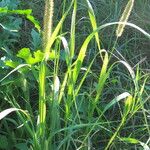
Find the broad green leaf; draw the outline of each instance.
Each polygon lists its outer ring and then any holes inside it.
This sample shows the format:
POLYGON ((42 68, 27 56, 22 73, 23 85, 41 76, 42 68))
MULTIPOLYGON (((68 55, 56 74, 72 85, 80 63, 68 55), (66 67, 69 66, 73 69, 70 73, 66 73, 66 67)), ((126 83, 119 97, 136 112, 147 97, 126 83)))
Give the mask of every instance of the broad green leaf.
POLYGON ((56 58, 58 58, 58 53, 57 55, 55 50, 51 50, 49 54, 49 59, 53 59, 52 60, 56 58))
POLYGON ((14 61, 10 60, 6 60, 8 61, 5 61, 5 65, 13 68, 15 68, 21 63, 14 61))
POLYGON ((32 57, 31 53, 29 48, 24 48, 22 49, 18 52, 17 57, 18 57, 22 58, 26 60, 27 59, 30 57, 32 57))
POLYGON ((8 138, 7 140, 6 136, 2 135, 0 135, 0 149, 3 150, 8 149, 8 138))
POLYGON ((21 10, 10 10, 6 7, 3 8, 0 8, 0 13, 5 13, 14 14, 25 15, 28 20, 29 20, 34 24, 35 28, 37 28, 40 33, 40 27, 39 23, 32 15, 32 10, 31 9, 21 10))
POLYGON ((19 143, 14 146, 19 150, 28 150, 29 149, 27 145, 27 143, 19 143))
POLYGON ((43 53, 39 50, 35 52, 34 51, 34 56, 33 58, 29 48, 24 48, 22 49, 18 52, 17 57, 19 57, 25 60, 27 64, 28 64, 32 65, 41 61, 42 61, 43 57, 43 53))
MULTIPOLYGON (((40 51, 42 50, 38 50, 33 53, 33 57, 29 48, 24 48, 22 49, 18 52, 17 57, 24 59, 28 65, 29 64, 32 65, 38 63, 42 61, 44 57, 44 53, 42 52, 40 51)), ((55 53, 55 52, 53 49, 49 54, 49 59, 56 59, 54 58, 58 57, 55 53)))
POLYGON ((8 12, 13 13, 24 15, 29 15, 33 12, 32 11, 31 9, 27 9, 25 10, 8 10, 8 12))
POLYGON ((27 64, 31 64, 30 65, 35 63, 35 62, 34 58, 33 58, 29 48, 24 48, 22 49, 18 52, 17 57, 19 57, 25 60, 27 64))
POLYGON ((41 28, 38 21, 31 15, 28 15, 26 16, 28 20, 32 22, 34 24, 35 28, 37 28, 40 33, 40 30, 41 28))
POLYGON ((7 13, 8 12, 8 8, 6 7, 0 7, 0 13, 7 13))
POLYGON ((32 45, 33 49, 39 49, 39 48, 41 45, 41 38, 39 33, 33 29, 32 29, 31 33, 32 39, 32 45))
POLYGON ((41 50, 36 50, 38 51, 34 52, 34 56, 33 60, 34 58, 34 63, 37 63, 43 60, 44 55, 42 51, 41 53, 41 50))

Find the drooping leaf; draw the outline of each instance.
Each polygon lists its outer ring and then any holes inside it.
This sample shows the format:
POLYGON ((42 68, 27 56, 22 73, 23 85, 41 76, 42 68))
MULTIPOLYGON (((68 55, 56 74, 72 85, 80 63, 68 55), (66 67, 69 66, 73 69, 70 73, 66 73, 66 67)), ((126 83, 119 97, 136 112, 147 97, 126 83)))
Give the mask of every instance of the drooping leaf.
POLYGON ((127 97, 131 95, 127 92, 125 92, 121 94, 116 97, 111 101, 107 104, 103 111, 104 114, 109 108, 110 108, 121 100, 126 98, 127 97))
POLYGON ((0 78, 0 82, 2 82, 4 80, 13 73, 18 70, 22 68, 27 66, 30 67, 30 65, 28 64, 21 64, 15 68, 11 71, 4 77, 1 79, 0 78))
POLYGON ((18 111, 20 109, 16 108, 10 108, 5 110, 1 112, 0 113, 0 121, 2 119, 11 113, 15 111, 18 111))
MULTIPOLYGON (((97 25, 96 18, 94 12, 94 10, 89 0, 85 0, 87 4, 88 8, 88 11, 90 20, 93 30, 93 31, 97 29, 97 25)), ((96 32, 95 34, 95 38, 98 46, 99 51, 101 49, 100 42, 100 40, 98 32, 96 32)))

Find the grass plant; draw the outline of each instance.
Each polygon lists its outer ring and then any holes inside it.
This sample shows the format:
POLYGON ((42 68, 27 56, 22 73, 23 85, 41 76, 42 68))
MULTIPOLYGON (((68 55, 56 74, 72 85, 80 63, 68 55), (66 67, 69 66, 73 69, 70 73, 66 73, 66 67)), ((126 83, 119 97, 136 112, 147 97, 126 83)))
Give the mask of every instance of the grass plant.
MULTIPOLYGON (((133 7, 136 2, 133 0, 129 0, 119 20, 99 25, 93 8, 93 4, 88 0, 81 1, 73 0, 70 2, 64 0, 62 7, 63 11, 61 19, 55 22, 55 9, 57 2, 53 0, 45 0, 45 7, 43 23, 43 31, 37 21, 32 15, 32 10, 10 10, 7 8, 0 8, 0 13, 24 15, 30 21, 31 21, 41 36, 42 37, 41 50, 35 50, 33 54, 29 47, 21 49, 17 54, 12 57, 16 59, 3 60, 3 68, 11 67, 12 69, 4 76, 0 78, 0 86, 5 89, 0 92, 0 98, 3 98, 2 107, 6 103, 9 108, 4 109, 0 106, 0 118, 2 131, 0 131, 1 136, 0 141, 6 141, 0 147, 0 149, 10 149, 53 150, 79 150, 102 149, 107 150, 112 149, 136 149, 141 148, 146 149, 150 149, 149 142, 150 132, 148 116, 149 112, 148 108, 149 92, 149 74, 142 71, 140 67, 140 63, 133 67, 117 49, 119 43, 119 39, 123 37, 123 33, 126 27, 129 27, 136 32, 140 32, 144 38, 150 39, 150 34, 135 24, 127 22, 132 12, 133 7), (92 32, 83 39, 83 43, 78 43, 77 31, 79 30, 77 25, 78 21, 78 7, 83 4, 85 6, 89 23, 88 26, 92 32), (101 35, 106 28, 110 28, 113 26, 117 35, 114 32, 113 45, 109 49, 105 48, 101 35), (70 28, 69 32, 64 32, 66 21, 69 17, 70 21, 70 28), (96 49, 96 54, 88 59, 89 50, 93 47, 96 49), (22 77, 15 81, 13 77, 16 74, 22 77), (10 122, 16 131, 12 132, 9 126, 10 122), (13 140, 9 140, 8 136, 13 133, 13 140), (36 95, 32 100, 31 95, 35 91, 36 95), (12 117, 8 116, 15 112, 18 114, 12 117), (6 80, 13 78, 13 80, 6 80)), ((6 28, 1 25, 5 31, 6 28)))

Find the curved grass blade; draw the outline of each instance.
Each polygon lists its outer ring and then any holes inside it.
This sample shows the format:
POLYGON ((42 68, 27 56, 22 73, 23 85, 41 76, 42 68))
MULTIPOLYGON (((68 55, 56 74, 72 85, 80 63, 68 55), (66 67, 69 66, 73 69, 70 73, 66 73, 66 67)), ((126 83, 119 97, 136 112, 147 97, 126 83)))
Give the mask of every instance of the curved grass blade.
POLYGON ((101 95, 102 91, 103 91, 104 85, 108 77, 109 73, 109 70, 107 73, 107 71, 109 60, 107 51, 103 49, 102 51, 101 49, 101 54, 104 53, 104 55, 102 69, 101 68, 99 79, 97 87, 97 92, 95 100, 94 104, 95 103, 96 104, 101 95))
MULTIPOLYGON (((88 7, 88 11, 91 24, 92 24, 93 31, 97 29, 97 25, 96 18, 94 12, 94 11, 91 4, 89 0, 85 0, 88 7)), ((101 49, 100 42, 100 40, 98 32, 96 32, 95 34, 95 38, 98 46, 99 51, 101 49)))
POLYGON ((103 25, 100 26, 87 37, 82 45, 81 49, 80 49, 77 60, 76 60, 73 72, 73 82, 75 83, 78 77, 79 73, 81 69, 82 64, 85 57, 85 54, 87 50, 88 45, 91 40, 95 34, 96 32, 100 31, 100 30, 110 26, 120 24, 124 24, 128 26, 132 27, 136 29, 146 36, 146 37, 150 39, 150 34, 143 30, 143 29, 132 23, 117 22, 113 22, 111 23, 107 23, 103 25))
POLYGON ((114 105, 119 102, 119 101, 128 97, 129 96, 131 95, 127 92, 125 92, 116 97, 111 101, 107 104, 102 113, 103 114, 114 105))
POLYGON ((130 138, 129 136, 129 138, 123 137, 121 137, 121 139, 124 143, 125 142, 133 144, 140 144, 143 148, 145 150, 150 150, 150 147, 146 144, 148 143, 144 143, 134 138, 130 138))
POLYGON ((7 28, 7 27, 0 23, 0 26, 5 30, 12 32, 18 32, 18 30, 15 30, 7 28))
POLYGON ((10 75, 21 68, 25 67, 26 66, 31 67, 31 65, 27 64, 21 64, 19 65, 5 76, 5 77, 0 80, 1 83, 4 79, 5 79, 10 75))
POLYGON ((5 110, 1 112, 0 113, 0 120, 1 120, 5 117, 11 113, 15 111, 19 111, 23 112, 27 117, 28 115, 24 110, 16 108, 10 108, 5 110))

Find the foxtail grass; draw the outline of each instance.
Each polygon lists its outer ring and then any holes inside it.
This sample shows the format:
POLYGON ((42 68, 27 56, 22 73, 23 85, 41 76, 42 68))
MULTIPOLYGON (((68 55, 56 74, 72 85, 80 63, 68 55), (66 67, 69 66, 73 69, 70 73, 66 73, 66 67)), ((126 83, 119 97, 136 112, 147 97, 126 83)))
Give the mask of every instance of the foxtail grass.
MULTIPOLYGON (((134 5, 134 0, 129 0, 125 8, 123 13, 122 14, 121 18, 120 18, 119 22, 124 22, 125 24, 128 20, 134 5)), ((126 25, 124 24, 119 24, 116 31, 116 35, 117 37, 121 37, 121 36, 123 33, 124 29, 126 25)))

